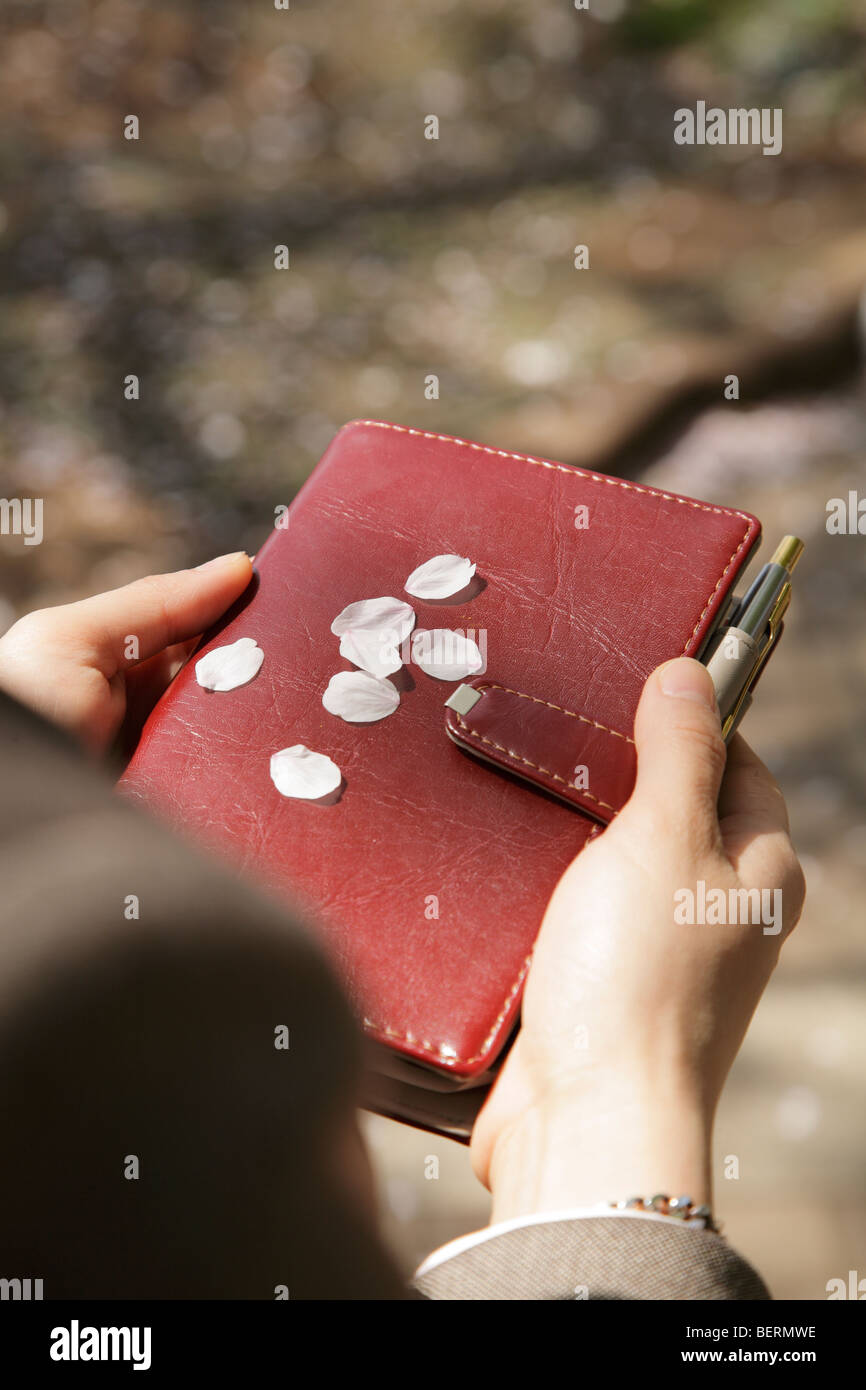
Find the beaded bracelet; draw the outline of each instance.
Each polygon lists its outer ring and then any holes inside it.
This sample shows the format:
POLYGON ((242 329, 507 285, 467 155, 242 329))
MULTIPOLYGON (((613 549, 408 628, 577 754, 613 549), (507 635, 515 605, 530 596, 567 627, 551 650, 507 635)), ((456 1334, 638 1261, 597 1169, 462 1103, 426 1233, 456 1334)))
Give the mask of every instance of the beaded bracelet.
POLYGON ((642 1197, 634 1197, 625 1201, 610 1201, 609 1207, 619 1210, 632 1210, 673 1217, 685 1221, 701 1221, 705 1229, 717 1234, 721 1234, 721 1228, 713 1219, 709 1206, 705 1204, 695 1205, 691 1198, 687 1196, 670 1197, 664 1194, 657 1194, 648 1200, 642 1197))

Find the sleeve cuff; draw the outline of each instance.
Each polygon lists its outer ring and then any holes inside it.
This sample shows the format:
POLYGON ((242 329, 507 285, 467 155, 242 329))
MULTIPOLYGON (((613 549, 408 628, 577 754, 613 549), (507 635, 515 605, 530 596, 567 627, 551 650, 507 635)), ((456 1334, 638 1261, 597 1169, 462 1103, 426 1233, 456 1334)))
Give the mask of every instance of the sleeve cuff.
POLYGON ((674 1217, 640 1211, 611 1208, 605 1202, 592 1206, 552 1211, 527 1215, 492 1224, 480 1230, 455 1239, 430 1253, 417 1269, 413 1277, 415 1281, 449 1259, 489 1240, 511 1231, 534 1225, 591 1218, 623 1219, 656 1222, 674 1226, 680 1229, 703 1230, 706 1223, 701 1220, 685 1221, 674 1217))

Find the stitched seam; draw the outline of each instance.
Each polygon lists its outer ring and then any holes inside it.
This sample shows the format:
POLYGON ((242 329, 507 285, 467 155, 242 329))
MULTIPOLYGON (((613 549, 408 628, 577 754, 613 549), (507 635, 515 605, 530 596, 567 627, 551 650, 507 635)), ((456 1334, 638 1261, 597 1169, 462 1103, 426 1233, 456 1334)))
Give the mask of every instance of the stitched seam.
MULTIPOLYGON (((687 654, 715 597, 736 559, 749 539, 754 529, 750 521, 745 534, 739 544, 731 555, 727 564, 709 597, 693 629, 682 650, 683 655, 687 654)), ((742 512, 733 513, 742 516, 742 512)))
POLYGON ((736 516, 748 521, 751 530, 753 524, 751 519, 739 510, 699 503, 693 499, 683 498, 652 487, 642 487, 624 480, 593 473, 579 468, 508 451, 496 449, 452 436, 410 428, 382 421, 363 419, 355 423, 399 432, 449 443, 497 456, 510 458, 564 473, 571 476, 579 476, 597 484, 616 486, 639 493, 656 496, 690 507, 723 515, 736 516))
POLYGON ((526 758, 512 750, 482 735, 477 731, 469 728, 458 714, 456 718, 462 729, 482 743, 495 748, 515 761, 531 767, 554 780, 586 797, 599 805, 611 810, 616 814, 616 808, 586 790, 577 788, 574 783, 569 781, 548 769, 526 758))
POLYGON ((505 999, 503 1006, 488 1034, 483 1041, 480 1051, 470 1058, 453 1057, 449 1051, 426 1040, 417 1039, 410 1033, 402 1033, 386 1025, 378 1025, 366 1016, 362 1020, 365 1027, 381 1035, 409 1043, 414 1047, 437 1055, 450 1062, 460 1062, 464 1065, 470 1065, 484 1058, 490 1045, 522 984, 532 959, 531 953, 526 957, 516 980, 505 999))
POLYGON ((612 736, 633 744, 634 740, 628 736, 601 723, 579 713, 571 711, 554 703, 543 700, 512 688, 506 687, 494 682, 483 682, 474 686, 475 689, 499 689, 503 691, 559 711, 568 716, 573 717, 608 733, 612 736))
MULTIPOLYGON (((623 480, 592 473, 579 468, 478 444, 457 437, 419 430, 382 421, 363 419, 354 423, 448 443, 495 456, 513 459, 585 479, 599 485, 619 486, 623 489, 657 497, 696 509, 728 516, 737 516, 747 522, 746 533, 730 557, 683 648, 683 655, 688 652, 715 597, 735 561, 755 530, 755 522, 741 511, 714 506, 675 496, 654 488, 641 487, 623 480)), ((483 1058, 527 972, 531 957, 527 957, 502 1009, 482 1046, 482 1050, 471 1058, 447 1058, 467 1066, 483 1058)), ((387 1026, 383 1028, 364 1017, 364 1024, 372 1030, 444 1057, 443 1049, 427 1042, 415 1040, 410 1034, 404 1034, 387 1026)), ((586 839, 584 846, 601 831, 605 827, 596 827, 586 839)), ((606 730, 615 735, 616 731, 606 730)))

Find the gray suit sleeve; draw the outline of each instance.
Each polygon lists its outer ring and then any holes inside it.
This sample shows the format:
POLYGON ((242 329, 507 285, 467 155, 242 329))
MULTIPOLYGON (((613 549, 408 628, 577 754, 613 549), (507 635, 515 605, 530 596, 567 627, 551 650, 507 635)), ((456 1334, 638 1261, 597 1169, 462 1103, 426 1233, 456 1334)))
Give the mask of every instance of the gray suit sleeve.
POLYGON ((733 1300, 766 1300, 772 1297, 758 1274, 720 1235, 650 1220, 600 1216, 548 1221, 505 1230, 442 1260, 415 1278, 415 1289, 428 1300, 733 1300))

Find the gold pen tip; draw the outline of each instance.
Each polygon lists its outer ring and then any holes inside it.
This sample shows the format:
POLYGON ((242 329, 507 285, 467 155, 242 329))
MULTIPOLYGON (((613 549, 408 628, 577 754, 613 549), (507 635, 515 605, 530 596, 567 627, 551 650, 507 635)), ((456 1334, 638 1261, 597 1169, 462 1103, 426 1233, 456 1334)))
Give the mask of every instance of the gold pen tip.
POLYGON ((794 536, 786 535, 778 545, 771 558, 771 562, 783 566, 788 572, 792 572, 804 548, 804 544, 802 540, 794 536))

